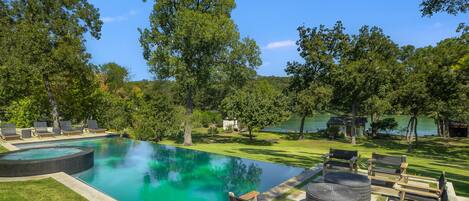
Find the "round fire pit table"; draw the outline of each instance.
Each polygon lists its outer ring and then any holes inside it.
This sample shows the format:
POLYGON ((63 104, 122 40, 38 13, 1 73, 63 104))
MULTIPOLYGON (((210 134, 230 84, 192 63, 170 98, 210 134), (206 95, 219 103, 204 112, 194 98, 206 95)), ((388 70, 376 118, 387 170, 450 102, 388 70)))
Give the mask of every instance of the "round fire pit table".
POLYGON ((306 201, 358 201, 360 196, 348 187, 343 185, 328 183, 312 183, 307 186, 306 199, 306 201))
POLYGON ((324 177, 324 182, 332 183, 337 184, 343 185, 348 187, 357 194, 359 195, 359 201, 370 201, 371 199, 371 182, 368 178, 367 176, 356 174, 344 172, 330 172, 332 173, 327 173, 324 177))

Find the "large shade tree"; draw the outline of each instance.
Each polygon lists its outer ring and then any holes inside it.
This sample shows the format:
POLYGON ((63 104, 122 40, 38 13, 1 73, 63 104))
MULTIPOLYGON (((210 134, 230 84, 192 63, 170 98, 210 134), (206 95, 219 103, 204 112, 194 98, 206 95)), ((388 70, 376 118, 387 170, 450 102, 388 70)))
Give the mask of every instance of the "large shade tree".
POLYGON ((2 57, 0 66, 18 76, 8 76, 6 82, 10 80, 20 85, 12 87, 15 92, 17 87, 21 91, 27 90, 29 94, 35 94, 29 90, 40 90, 39 86, 26 89, 28 83, 39 84, 47 95, 54 127, 58 127, 59 113, 57 94, 64 90, 57 83, 72 82, 78 85, 85 85, 89 80, 90 76, 82 76, 84 71, 90 72, 91 68, 87 64, 90 55, 86 53, 84 43, 84 34, 89 33, 95 38, 99 39, 102 23, 99 19, 98 10, 85 0, 56 1, 52 0, 14 0, 10 1, 1 1, 0 6, 0 30, 2 57))
POLYGON ((186 110, 184 140, 184 145, 192 145, 191 133, 192 129, 192 113, 194 105, 194 97, 196 93, 211 83, 218 73, 226 69, 239 67, 254 68, 261 64, 259 59, 243 59, 247 58, 254 58, 259 55, 259 49, 253 40, 249 39, 240 40, 239 32, 231 17, 231 13, 235 6, 234 0, 213 0, 203 1, 183 0, 179 1, 169 0, 157 0, 154 5, 150 18, 150 28, 142 30, 140 41, 144 51, 144 56, 150 66, 150 70, 160 79, 170 78, 175 79, 182 93, 186 110), (237 51, 241 48, 249 48, 249 51, 237 51), (253 56, 239 56, 240 53, 253 56), (234 63, 233 61, 243 61, 234 63))
POLYGON ((348 35, 343 33, 344 28, 340 20, 331 28, 327 28, 323 25, 313 28, 307 28, 303 26, 298 28, 299 36, 297 43, 300 56, 304 59, 304 64, 296 61, 288 62, 285 70, 287 74, 291 76, 289 88, 294 92, 294 99, 293 103, 295 112, 300 115, 301 119, 300 126, 300 138, 303 138, 304 123, 307 116, 311 116, 315 112, 323 110, 325 106, 330 99, 329 90, 324 85, 327 80, 331 70, 340 60, 347 47, 349 39, 348 35))
MULTIPOLYGON (((384 111, 384 109, 375 109, 389 104, 382 103, 387 101, 388 94, 393 90, 392 87, 395 79, 400 73, 399 65, 397 65, 398 46, 378 27, 372 27, 364 26, 359 30, 359 34, 352 36, 348 47, 346 51, 343 55, 338 66, 331 71, 331 84, 334 88, 334 95, 332 101, 339 110, 351 113, 352 117, 352 143, 355 143, 356 131, 356 115, 368 113, 373 116, 377 116, 379 111, 384 111), (374 108, 373 110, 366 110, 366 108, 374 108), (373 104, 372 107, 366 104, 373 104)), ((376 121, 380 118, 374 118, 376 121)))

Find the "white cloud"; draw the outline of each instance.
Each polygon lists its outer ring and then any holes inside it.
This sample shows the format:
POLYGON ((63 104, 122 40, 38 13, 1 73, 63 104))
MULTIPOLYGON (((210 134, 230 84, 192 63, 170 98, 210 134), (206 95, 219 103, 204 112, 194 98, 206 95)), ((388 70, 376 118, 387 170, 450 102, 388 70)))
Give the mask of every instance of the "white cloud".
POLYGON ((269 49, 275 49, 284 48, 293 47, 297 44, 294 43, 296 42, 292 40, 286 40, 282 41, 275 41, 267 44, 266 48, 269 49))
POLYGON ((112 16, 102 17, 101 20, 105 23, 117 22, 124 21, 130 19, 128 18, 137 14, 137 11, 133 10, 131 10, 127 13, 122 15, 116 16, 112 16))

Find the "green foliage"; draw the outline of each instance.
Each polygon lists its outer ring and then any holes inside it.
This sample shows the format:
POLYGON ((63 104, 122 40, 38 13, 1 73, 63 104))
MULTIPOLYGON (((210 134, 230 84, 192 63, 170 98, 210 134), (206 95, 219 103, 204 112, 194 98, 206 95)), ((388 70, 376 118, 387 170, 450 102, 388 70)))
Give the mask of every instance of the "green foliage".
POLYGON ((398 125, 397 121, 393 118, 384 118, 386 119, 379 120, 370 124, 371 127, 376 129, 377 130, 385 131, 386 132, 390 130, 396 129, 398 125))
POLYGON ((212 125, 219 127, 222 125, 223 119, 222 115, 219 112, 215 111, 210 111, 194 110, 193 117, 192 115, 193 121, 194 128, 195 127, 203 127, 207 128, 212 125))
POLYGON ((245 87, 232 95, 225 98, 222 103, 222 108, 229 118, 236 119, 242 123, 248 129, 250 138, 252 139, 252 131, 256 129, 260 129, 284 120, 289 117, 289 113, 287 111, 287 107, 288 103, 286 97, 266 83, 259 83, 253 86, 245 87))
POLYGON ((306 89, 301 91, 297 94, 296 99, 295 112, 304 116, 308 116, 312 115, 317 112, 323 112, 327 108, 330 101, 332 97, 332 88, 327 86, 322 86, 312 85, 306 89))
POLYGON ((135 131, 134 135, 137 139, 144 140, 161 141, 164 136, 176 135, 180 129, 181 121, 180 109, 173 105, 169 97, 165 95, 145 95, 137 101, 136 110, 133 114, 132 117, 133 126, 135 131))
POLYGON ((213 135, 218 134, 218 130, 217 127, 209 127, 207 132, 209 133, 207 134, 213 135))
POLYGON ((209 1, 196 1, 185 0, 175 2, 171 0, 157 0, 150 18, 150 29, 139 30, 141 34, 140 41, 143 48, 143 54, 149 65, 151 71, 159 78, 174 78, 184 96, 184 103, 186 107, 185 138, 185 144, 192 145, 191 134, 191 117, 194 104, 194 97, 197 91, 203 91, 207 89, 207 85, 216 82, 225 75, 225 79, 237 78, 236 82, 230 82, 234 85, 240 84, 253 75, 253 69, 260 65, 260 52, 255 42, 250 39, 240 40, 239 33, 236 26, 231 18, 231 12, 235 6, 234 0, 209 1))
POLYGON ((47 115, 49 111, 47 111, 43 100, 42 102, 34 99, 33 97, 27 97, 20 100, 14 102, 6 108, 7 117, 11 123, 15 123, 18 128, 27 128, 32 127, 34 121, 43 119, 47 119, 48 115, 47 115))
MULTIPOLYGON (((16 87, 9 84, 6 89, 15 89, 10 92, 6 92, 7 97, 15 99, 15 94, 26 91, 26 96, 42 94, 47 94, 54 126, 58 126, 59 113, 57 96, 69 90, 61 88, 62 84, 79 83, 86 85, 89 80, 82 73, 90 70, 87 64, 90 57, 85 51, 84 38, 85 33, 89 33, 95 38, 99 39, 102 23, 99 19, 99 11, 85 0, 65 1, 43 0, 28 0, 24 1, 15 0, 11 1, 2 1, 0 8, 0 39, 0 56, 1 54, 0 65, 13 73, 6 73, 14 76, 0 77, 0 83, 12 82, 19 85, 16 87), (34 87, 26 88, 30 83, 34 83, 34 87)), ((22 94, 17 98, 23 98, 22 94)))
POLYGON ((117 90, 123 88, 128 80, 128 78, 129 74, 127 69, 115 63, 111 62, 112 63, 107 63, 99 67, 99 70, 102 75, 103 82, 108 91, 112 93, 116 93, 117 90))
POLYGON ((100 98, 100 103, 96 107, 100 109, 95 117, 99 121, 100 125, 106 128, 121 131, 131 126, 132 119, 131 114, 132 116, 132 103, 129 101, 108 93, 106 92, 102 92, 96 97, 100 98))
POLYGON ((459 13, 466 13, 469 8, 469 1, 467 0, 423 0, 421 4, 420 3, 422 15, 425 16, 431 16, 436 13, 443 12, 449 13, 450 14, 455 15, 459 13))

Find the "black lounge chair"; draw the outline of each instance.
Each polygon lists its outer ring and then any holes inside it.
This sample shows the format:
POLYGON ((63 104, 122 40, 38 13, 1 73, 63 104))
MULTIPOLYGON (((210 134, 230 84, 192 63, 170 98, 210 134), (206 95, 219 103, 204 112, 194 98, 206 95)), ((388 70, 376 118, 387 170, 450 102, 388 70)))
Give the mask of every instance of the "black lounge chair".
POLYGON ((399 196, 401 201, 405 200, 424 201, 447 201, 449 200, 446 183, 447 181, 444 171, 437 181, 431 178, 422 177, 418 177, 419 181, 425 183, 426 180, 429 185, 428 186, 422 185, 417 185, 409 183, 403 182, 399 182, 394 185, 394 189, 399 190, 399 196), (435 184, 437 188, 431 187, 431 183, 435 184))
POLYGON ((256 191, 252 191, 250 192, 238 197, 237 197, 233 194, 235 193, 229 192, 229 201, 257 201, 257 197, 259 194, 260 193, 256 191))
POLYGON ((38 137, 45 137, 54 136, 55 134, 47 130, 47 122, 34 122, 34 135, 36 135, 38 137))
POLYGON ((61 130, 63 135, 79 135, 83 134, 83 133, 82 129, 77 129, 72 127, 71 122, 72 121, 60 121, 61 130))
POLYGON ((90 133, 105 133, 107 129, 101 128, 99 128, 99 127, 96 120, 88 120, 87 123, 87 132, 90 133))
POLYGON ((385 182, 395 183, 403 179, 403 175, 407 173, 408 162, 407 164, 405 155, 399 156, 391 156, 372 153, 372 158, 368 162, 368 176, 370 180, 376 180, 380 181, 385 182))
POLYGON ((16 132, 16 128, 15 124, 7 123, 8 124, 3 124, 0 129, 0 135, 3 140, 14 140, 19 139, 22 137, 16 132))
POLYGON ((358 171, 357 161, 358 157, 358 151, 341 150, 337 149, 333 149, 331 148, 329 153, 324 155, 323 172, 324 176, 327 173, 328 169, 337 169, 335 168, 347 169, 351 171, 356 172, 358 171))

